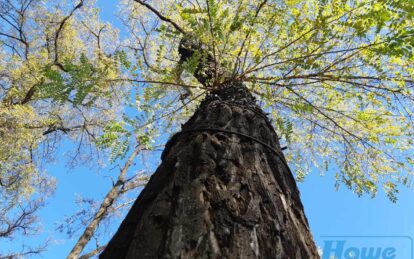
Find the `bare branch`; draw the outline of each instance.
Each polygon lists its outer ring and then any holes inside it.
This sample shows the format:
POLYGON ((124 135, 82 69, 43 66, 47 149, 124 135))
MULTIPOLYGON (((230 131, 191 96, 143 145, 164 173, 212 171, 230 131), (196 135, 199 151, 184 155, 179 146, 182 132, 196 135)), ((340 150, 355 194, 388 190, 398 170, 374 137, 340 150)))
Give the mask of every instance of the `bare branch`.
POLYGON ((183 34, 186 34, 186 32, 176 23, 170 19, 161 14, 160 12, 153 7, 147 3, 144 2, 140 0, 133 0, 136 2, 146 7, 147 8, 160 18, 161 20, 171 24, 176 30, 183 34))
POLYGON ((41 255, 42 252, 46 251, 46 249, 49 244, 49 240, 48 239, 45 243, 37 247, 31 248, 33 247, 29 247, 23 246, 22 251, 17 253, 14 253, 6 255, 0 255, 0 259, 8 259, 23 258, 27 258, 28 256, 32 256, 37 255, 37 256, 41 255))
POLYGON ((30 233, 33 229, 33 224, 37 219, 35 215, 36 211, 44 204, 38 201, 34 201, 25 206, 18 206, 19 211, 14 219, 10 219, 6 218, 1 215, 0 220, 0 238, 9 238, 18 231, 22 231, 24 233, 30 233))
POLYGON ((100 246, 93 250, 79 257, 78 259, 87 259, 92 257, 102 252, 106 247, 106 245, 102 246, 100 246))
POLYGON ((99 224, 108 214, 108 210, 119 196, 123 187, 125 184, 125 177, 128 170, 136 156, 140 153, 143 148, 141 145, 137 145, 134 150, 129 157, 123 168, 121 170, 117 180, 114 185, 111 189, 106 195, 101 204, 98 210, 95 214, 93 218, 84 231, 72 249, 67 258, 70 259, 74 259, 78 258, 78 257, 92 237, 96 230, 99 224))

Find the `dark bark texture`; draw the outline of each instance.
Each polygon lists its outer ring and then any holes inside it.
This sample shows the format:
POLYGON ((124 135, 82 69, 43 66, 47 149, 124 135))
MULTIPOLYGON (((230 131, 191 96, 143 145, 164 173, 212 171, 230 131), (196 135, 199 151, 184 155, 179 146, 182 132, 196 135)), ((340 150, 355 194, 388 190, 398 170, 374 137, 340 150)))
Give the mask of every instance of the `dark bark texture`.
POLYGON ((162 155, 162 163, 152 177, 102 254, 99 258, 269 258, 319 258, 304 212, 296 182, 282 154, 277 135, 263 111, 257 106, 254 99, 241 82, 230 82, 222 85, 219 90, 212 91, 200 105, 193 117, 182 127, 182 132, 178 133, 169 140, 162 155))

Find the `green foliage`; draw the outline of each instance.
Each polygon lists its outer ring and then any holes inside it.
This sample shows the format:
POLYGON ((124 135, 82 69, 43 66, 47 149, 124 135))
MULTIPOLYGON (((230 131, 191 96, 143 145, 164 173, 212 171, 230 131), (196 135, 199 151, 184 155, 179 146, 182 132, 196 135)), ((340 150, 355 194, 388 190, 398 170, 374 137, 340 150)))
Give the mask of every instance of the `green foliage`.
POLYGON ((123 159, 126 155, 129 150, 130 146, 129 144, 130 140, 131 133, 125 129, 123 123, 115 121, 112 121, 107 125, 103 128, 103 132, 95 141, 96 145, 100 148, 105 149, 110 149, 110 153, 109 160, 112 163, 119 159, 123 159))
POLYGON ((127 54, 124 50, 119 50, 121 51, 116 51, 114 55, 115 60, 118 60, 122 66, 126 69, 130 69, 131 67, 131 63, 128 59, 127 54))
MULTIPOLYGON (((139 4, 125 0, 122 14, 128 17, 129 27, 140 42, 148 42, 137 62, 143 64, 142 77, 149 81, 159 81, 194 86, 190 98, 199 95, 203 86, 191 75, 207 53, 215 59, 215 82, 222 82, 230 77, 245 82, 271 112, 278 133, 289 145, 288 157, 299 178, 303 178, 311 168, 317 168, 321 171, 336 170, 338 187, 342 184, 352 189, 359 195, 366 193, 376 195, 380 185, 394 202, 398 186, 411 184, 414 167, 408 158, 413 156, 413 91, 414 5, 412 1, 398 0, 367 0, 349 1, 345 0, 275 1, 258 0, 191 1, 179 2, 171 0, 153 6, 165 19, 150 33, 141 33, 147 24, 157 24, 159 17, 139 4), (184 64, 177 64, 180 59, 177 52, 180 37, 177 25, 187 34, 200 41, 203 52, 184 64), (182 65, 184 73, 176 68, 182 65)), ((169 94, 159 94, 159 90, 147 90, 145 99, 150 102, 160 98, 168 98, 169 94)), ((153 89, 170 88, 170 85, 152 85, 153 89)))
POLYGON ((291 142, 291 137, 293 133, 293 125, 288 119, 284 119, 279 117, 278 116, 275 122, 276 130, 281 138, 282 136, 286 142, 289 143, 291 142))
POLYGON ((194 74, 199 63, 203 61, 206 58, 204 57, 203 57, 201 53, 197 52, 195 52, 183 65, 183 69, 191 74, 194 74))
MULTIPOLYGON (((96 95, 89 99, 87 103, 83 103, 91 92, 97 93, 103 95, 110 95, 106 92, 103 84, 107 83, 103 81, 109 76, 110 70, 109 65, 116 67, 116 65, 108 63, 104 64, 104 66, 94 65, 85 54, 81 54, 78 61, 70 60, 66 60, 63 64, 63 71, 53 66, 50 66, 45 69, 43 73, 45 82, 38 87, 39 93, 39 98, 45 99, 50 98, 61 103, 70 102, 75 106, 91 104, 97 97, 96 95)), ((115 57, 124 67, 130 67, 125 52, 116 52, 115 57)))

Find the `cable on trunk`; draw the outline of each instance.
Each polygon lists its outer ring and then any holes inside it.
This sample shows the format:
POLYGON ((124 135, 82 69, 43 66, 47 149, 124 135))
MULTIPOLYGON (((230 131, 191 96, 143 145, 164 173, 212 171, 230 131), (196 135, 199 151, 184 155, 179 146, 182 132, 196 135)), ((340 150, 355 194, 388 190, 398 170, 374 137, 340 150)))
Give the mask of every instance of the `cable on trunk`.
MULTIPOLYGON (((195 128, 197 129, 193 129, 183 130, 175 134, 174 137, 178 137, 177 136, 185 133, 202 132, 204 131, 217 132, 227 133, 237 135, 253 141, 258 143, 264 146, 271 151, 281 159, 285 165, 286 166, 288 166, 283 156, 275 149, 269 145, 262 141, 254 137, 239 132, 221 129, 215 128, 195 128)), ((281 150, 283 150, 287 149, 287 147, 282 147, 281 150)))

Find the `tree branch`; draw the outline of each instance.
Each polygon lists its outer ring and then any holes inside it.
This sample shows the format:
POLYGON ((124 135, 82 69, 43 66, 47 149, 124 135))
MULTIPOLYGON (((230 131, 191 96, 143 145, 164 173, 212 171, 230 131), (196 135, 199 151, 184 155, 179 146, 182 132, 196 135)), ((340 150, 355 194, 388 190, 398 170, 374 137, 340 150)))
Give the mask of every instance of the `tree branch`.
POLYGON ((161 20, 171 24, 176 30, 183 34, 186 34, 186 32, 176 23, 169 18, 166 17, 160 13, 160 12, 150 5, 140 0, 133 0, 136 2, 146 7, 147 8, 160 18, 161 20))
POLYGON ((55 53, 54 64, 62 70, 66 72, 65 68, 63 66, 59 61, 58 44, 59 37, 61 32, 69 18, 73 15, 75 11, 83 6, 83 0, 81 0, 72 10, 66 17, 64 17, 60 23, 55 35, 55 44, 54 42, 55 48, 55 53))
POLYGON ((106 245, 102 246, 100 246, 93 250, 79 257, 78 259, 88 259, 102 252, 106 247, 106 245))
POLYGON ((96 230, 99 224, 105 217, 108 213, 108 209, 110 208, 121 193, 121 190, 125 183, 125 177, 128 170, 136 156, 140 153, 143 148, 141 145, 137 145, 133 152, 132 152, 124 166, 121 170, 117 180, 113 187, 111 189, 106 195, 98 210, 95 214, 92 220, 88 225, 72 249, 67 258, 68 259, 77 259, 80 254, 83 250, 92 237, 96 230))

